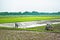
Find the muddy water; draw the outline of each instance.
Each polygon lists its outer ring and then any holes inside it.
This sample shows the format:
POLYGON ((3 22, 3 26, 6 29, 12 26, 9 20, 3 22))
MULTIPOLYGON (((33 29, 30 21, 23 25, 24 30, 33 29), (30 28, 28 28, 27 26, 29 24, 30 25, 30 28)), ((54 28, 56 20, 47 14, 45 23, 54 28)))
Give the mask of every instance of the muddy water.
MULTIPOLYGON (((39 26, 43 26, 47 24, 47 23, 52 24, 59 24, 60 22, 56 21, 47 21, 43 20, 45 21, 37 21, 25 22, 17 22, 18 26, 18 28, 27 28, 39 26)), ((15 27, 15 23, 2 23, 4 24, 0 24, 1 27, 15 27)))

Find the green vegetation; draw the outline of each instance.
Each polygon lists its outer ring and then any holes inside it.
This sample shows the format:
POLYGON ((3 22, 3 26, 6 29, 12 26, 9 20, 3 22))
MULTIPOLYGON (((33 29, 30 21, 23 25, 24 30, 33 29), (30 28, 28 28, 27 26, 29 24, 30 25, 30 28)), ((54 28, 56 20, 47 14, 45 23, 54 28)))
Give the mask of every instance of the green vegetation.
MULTIPOLYGON (((13 13, 9 12, 11 13, 5 12, 0 12, 0 23, 4 23, 17 22, 21 22, 30 21, 34 21, 47 20, 60 19, 60 12, 54 13, 42 13, 36 12, 32 11, 34 12, 22 12, 24 13, 19 12, 15 13, 17 12, 11 12, 13 13)), ((28 28, 12 28, 0 27, 0 29, 6 29, 11 30, 9 29, 14 30, 23 30, 34 31, 45 32, 49 32, 51 31, 46 31, 45 28, 45 26, 41 26, 41 27, 28 28)), ((55 30, 50 32, 60 32, 58 29, 53 29, 55 30)), ((57 26, 59 27, 58 24, 57 26)), ((53 25, 55 26, 57 25, 53 25)), ((57 27, 53 27, 55 28, 57 27)))
MULTIPOLYGON (((2 16, 4 17, 0 17, 0 23, 4 23, 13 22, 17 22, 30 21, 34 21, 47 20, 51 20, 56 19, 60 19, 60 16, 15 16, 17 17, 13 16, 4 16, 6 17, 2 16)), ((28 31, 32 31, 43 32, 60 32, 58 29, 55 28, 59 27, 60 27, 59 25, 58 27, 59 24, 55 25, 51 25, 54 27, 54 30, 53 31, 49 31, 45 30, 45 26, 36 27, 30 28, 10 28, 4 27, 0 27, 0 29, 11 30, 21 30, 26 31, 24 30, 28 31)))
POLYGON ((60 15, 60 12, 51 13, 47 13, 46 11, 46 13, 42 12, 38 12, 34 11, 30 12, 26 11, 25 12, 21 13, 23 12, 0 12, 0 15, 6 16, 7 15, 41 15, 39 16, 46 15, 44 16, 48 15, 53 16, 56 15, 54 16, 59 15, 60 15))
POLYGON ((47 26, 41 26, 30 28, 26 28, 26 30, 33 31, 44 32, 60 32, 60 24, 52 24, 53 30, 54 31, 48 30, 50 31, 45 30, 45 27, 47 26))
MULTIPOLYGON (((53 28, 53 31, 49 30, 48 31, 46 30, 45 29, 46 26, 40 26, 28 28, 15 28, 5 27, 1 27, 0 25, 0 39, 3 40, 57 40, 57 35, 58 37, 60 35, 60 31, 59 31, 60 29, 60 24, 52 24, 53 28), (59 35, 56 34, 58 31, 59 33, 59 35), (55 33, 53 33, 54 31, 55 33)), ((22 12, 24 13, 18 12, 17 13, 15 12, 10 13, 6 12, 0 12, 0 23, 6 23, 15 22, 19 22, 30 21, 34 21, 47 20, 60 19, 60 12, 54 13, 41 13, 33 11, 34 12, 22 12)))
POLYGON ((3 30, 1 29, 6 30, 24 30, 24 28, 16 28, 4 27, 0 27, 0 30, 3 30))
POLYGON ((56 19, 60 19, 60 16, 19 16, 13 17, 9 16, 7 17, 0 17, 0 23, 4 23, 13 22, 17 22, 30 21, 34 21, 47 20, 51 20, 56 19))
POLYGON ((54 32, 60 32, 60 24, 51 25, 54 27, 54 32))
POLYGON ((29 28, 16 28, 4 27, 0 27, 0 31, 1 29, 6 30, 16 30, 27 31, 35 31, 44 32, 45 28, 45 26, 39 26, 41 27, 37 27, 29 28))

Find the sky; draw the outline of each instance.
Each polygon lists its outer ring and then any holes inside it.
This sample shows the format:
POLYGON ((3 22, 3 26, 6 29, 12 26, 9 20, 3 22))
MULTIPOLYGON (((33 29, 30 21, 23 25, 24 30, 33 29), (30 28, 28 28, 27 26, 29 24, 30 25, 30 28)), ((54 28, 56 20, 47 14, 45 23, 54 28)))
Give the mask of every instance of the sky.
POLYGON ((31 12, 32 11, 45 12, 55 12, 60 11, 60 0, 0 0, 0 12, 6 12, 4 11, 9 12, 17 12, 21 11, 22 12, 27 11, 31 12))

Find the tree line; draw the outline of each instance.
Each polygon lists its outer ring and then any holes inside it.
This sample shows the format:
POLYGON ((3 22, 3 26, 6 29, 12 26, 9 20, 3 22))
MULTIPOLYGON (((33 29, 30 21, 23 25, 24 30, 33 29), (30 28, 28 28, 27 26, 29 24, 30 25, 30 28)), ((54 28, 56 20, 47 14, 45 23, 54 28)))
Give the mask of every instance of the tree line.
POLYGON ((23 12, 0 12, 0 15, 60 15, 60 12, 53 13, 49 13, 39 12, 34 11, 32 12, 26 12, 28 11, 21 13, 23 12))

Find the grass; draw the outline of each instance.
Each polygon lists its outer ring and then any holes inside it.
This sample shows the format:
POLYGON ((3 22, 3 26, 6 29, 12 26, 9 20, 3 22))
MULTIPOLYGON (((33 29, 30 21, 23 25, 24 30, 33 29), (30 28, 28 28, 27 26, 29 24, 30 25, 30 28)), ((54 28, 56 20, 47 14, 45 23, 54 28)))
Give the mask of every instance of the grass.
POLYGON ((60 19, 60 16, 18 16, 16 17, 0 17, 0 23, 6 23, 13 22, 17 22, 30 21, 37 21, 40 20, 38 21, 43 20, 51 20, 56 19, 60 19))

